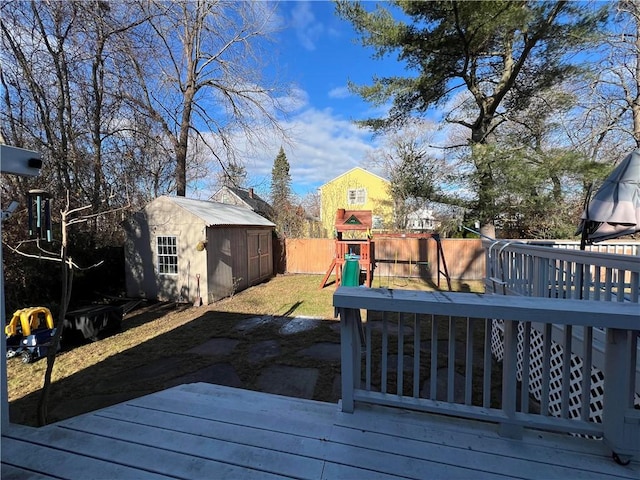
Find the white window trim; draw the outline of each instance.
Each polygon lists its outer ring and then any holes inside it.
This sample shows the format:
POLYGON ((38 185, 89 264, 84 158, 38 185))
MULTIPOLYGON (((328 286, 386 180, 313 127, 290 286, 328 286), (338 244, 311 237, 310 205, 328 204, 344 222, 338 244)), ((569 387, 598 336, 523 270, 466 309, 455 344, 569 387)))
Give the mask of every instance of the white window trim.
POLYGON ((367 200, 367 192, 366 188, 351 188, 347 190, 347 205, 364 205, 367 200), (353 201, 351 200, 352 192, 354 197, 353 201))
POLYGON ((157 272, 161 275, 178 275, 178 264, 177 241, 177 237, 174 235, 158 235, 156 238, 156 248, 157 272), (175 258, 175 263, 167 262, 167 260, 171 258, 175 258), (168 239, 172 239, 174 242, 167 242, 168 239), (160 239, 164 240, 162 244, 160 239), (161 252, 161 246, 163 250, 161 252))

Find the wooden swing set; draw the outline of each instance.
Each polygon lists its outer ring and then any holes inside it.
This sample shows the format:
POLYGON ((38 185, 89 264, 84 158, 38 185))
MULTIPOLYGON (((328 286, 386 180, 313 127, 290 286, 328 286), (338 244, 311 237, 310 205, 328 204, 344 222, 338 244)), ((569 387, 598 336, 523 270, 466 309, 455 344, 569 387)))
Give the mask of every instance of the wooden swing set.
MULTIPOLYGON (((370 288, 372 283, 375 266, 375 241, 371 232, 372 224, 372 212, 368 210, 352 210, 338 209, 334 226, 335 230, 335 248, 334 257, 320 284, 320 289, 324 288, 335 269, 336 275, 336 286, 340 286, 342 282, 342 274, 344 265, 349 257, 357 259, 361 271, 365 272, 365 280, 364 285, 370 288), (354 238, 344 239, 345 233, 354 238)), ((375 238, 418 238, 433 239, 437 246, 437 284, 440 285, 441 274, 446 278, 448 289, 452 291, 451 282, 439 235, 438 233, 409 233, 405 234, 385 234, 375 235, 375 238)), ((428 266, 428 262, 422 262, 417 259, 416 265, 424 264, 428 266)))

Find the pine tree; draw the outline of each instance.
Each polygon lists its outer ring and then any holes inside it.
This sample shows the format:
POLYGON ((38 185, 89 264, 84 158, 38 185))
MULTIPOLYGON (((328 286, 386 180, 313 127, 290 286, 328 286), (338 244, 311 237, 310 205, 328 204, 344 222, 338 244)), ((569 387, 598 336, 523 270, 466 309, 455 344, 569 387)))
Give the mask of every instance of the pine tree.
POLYGON ((291 188, 291 177, 289 173, 290 167, 282 146, 274 162, 272 170, 271 193, 271 200, 274 211, 274 222, 276 225, 276 230, 279 235, 291 238, 298 238, 304 235, 305 217, 305 213, 304 209, 298 200, 294 198, 291 188))
POLYGON ((497 128, 514 113, 528 107, 540 92, 547 91, 580 70, 577 65, 570 63, 571 53, 598 40, 597 32, 607 19, 608 7, 604 2, 601 8, 587 10, 581 2, 554 1, 538 2, 517 2, 504 0, 475 2, 459 1, 419 1, 395 0, 371 10, 364 2, 340 0, 336 3, 338 15, 352 23, 363 45, 374 49, 374 59, 396 54, 412 73, 404 77, 374 77, 372 85, 359 86, 351 85, 352 89, 374 105, 392 105, 385 117, 362 120, 360 124, 379 131, 396 128, 412 116, 422 116, 427 110, 444 105, 457 95, 466 100, 462 108, 445 114, 446 121, 468 128, 468 145, 472 147, 471 159, 476 172, 477 218, 492 231, 496 216, 494 179, 489 156, 497 128))
POLYGON ((288 202, 291 192, 291 179, 289 171, 290 170, 290 166, 283 148, 281 147, 272 167, 271 198, 274 207, 278 207, 288 202))
POLYGON ((277 232, 285 235, 289 235, 288 221, 289 213, 292 209, 290 200, 291 194, 291 187, 290 166, 283 148, 281 147, 278 154, 275 159, 272 169, 271 190, 271 202, 275 212, 275 220, 277 232))

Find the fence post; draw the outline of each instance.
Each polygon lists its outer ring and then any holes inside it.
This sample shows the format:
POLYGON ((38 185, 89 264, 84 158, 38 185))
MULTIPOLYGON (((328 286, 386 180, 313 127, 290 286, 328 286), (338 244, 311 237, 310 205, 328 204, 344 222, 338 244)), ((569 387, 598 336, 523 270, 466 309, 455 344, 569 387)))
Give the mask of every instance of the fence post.
POLYGON ((340 308, 339 310, 341 330, 341 362, 342 412, 352 413, 354 409, 354 390, 360 386, 361 380, 361 340, 359 331, 361 322, 360 309, 340 308))
POLYGON ((611 448, 614 459, 619 463, 625 464, 634 456, 640 454, 640 411, 633 409, 634 385, 638 331, 630 331, 619 329, 607 328, 606 336, 604 382, 603 421, 604 443, 611 448))

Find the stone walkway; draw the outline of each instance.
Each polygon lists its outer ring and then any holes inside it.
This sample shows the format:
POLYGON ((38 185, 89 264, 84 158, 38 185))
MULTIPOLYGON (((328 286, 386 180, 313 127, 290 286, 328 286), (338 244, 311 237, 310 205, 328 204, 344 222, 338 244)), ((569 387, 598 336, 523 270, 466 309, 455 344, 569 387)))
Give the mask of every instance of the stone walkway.
MULTIPOLYGON (((289 318, 266 316, 258 316, 242 321, 235 326, 234 333, 239 333, 245 338, 212 338, 185 353, 211 357, 213 363, 190 374, 175 377, 164 383, 164 389, 187 383, 203 382, 241 388, 250 388, 269 393, 309 399, 318 399, 317 385, 320 379, 325 390, 322 394, 322 400, 336 402, 341 398, 339 321, 329 327, 335 332, 335 342, 322 341, 302 347, 292 355, 291 345, 287 343, 287 337, 294 334, 317 329, 321 324, 321 320, 310 318, 289 318), (244 353, 248 365, 255 365, 257 370, 253 385, 245 385, 232 363, 239 344, 249 342, 248 353, 244 353), (277 338, 252 342, 252 333, 256 328, 269 326, 278 332, 277 338), (296 358, 313 367, 292 366, 296 358), (284 357, 285 344, 289 351, 284 357), (322 374, 331 377, 321 379, 322 374)), ((152 377, 168 370, 171 363, 185 362, 184 357, 166 358, 159 362, 128 372, 128 377, 152 377)), ((437 389, 437 399, 445 399, 447 390, 446 369, 441 369, 438 376, 437 389)), ((464 402, 464 377, 456 373, 454 385, 455 402, 464 402)), ((404 356, 405 372, 413 369, 413 356, 404 356)), ((430 383, 427 379, 422 386, 421 395, 427 397, 430 393, 430 383)), ((394 355, 389 355, 389 371, 393 372, 398 358, 394 355)), ((430 351, 430 344, 426 341, 422 346, 423 350, 430 351)), ((372 325, 374 329, 381 329, 381 321, 372 325)), ((464 352, 464 348, 458 348, 456 352, 464 352)), ((409 326, 405 333, 412 334, 409 326)), ((396 334, 391 330, 390 335, 396 334)))
MULTIPOLYGON (((339 327, 337 332, 336 343, 320 342, 302 349, 296 354, 301 358, 313 360, 317 367, 313 368, 277 364, 277 361, 282 354, 283 349, 282 345, 288 335, 316 329, 321 324, 321 320, 309 318, 300 318, 286 319, 281 317, 261 316, 247 319, 236 325, 235 330, 250 338, 251 332, 258 327, 269 325, 279 327, 278 332, 282 339, 262 340, 250 345, 247 357, 248 364, 267 364, 258 373, 256 384, 257 389, 264 392, 309 399, 313 399, 322 364, 339 364, 340 360, 339 327)), ((241 341, 235 338, 212 338, 186 352, 205 356, 209 355, 216 358, 216 363, 184 376, 174 378, 165 384, 166 388, 185 383, 204 382, 242 388, 246 388, 231 363, 219 359, 226 357, 231 358, 241 341)), ((340 375, 336 374, 332 380, 331 401, 338 401, 340 394, 340 375)), ((156 370, 158 366, 149 368, 156 370)), ((145 372, 135 372, 139 375, 145 372)))

